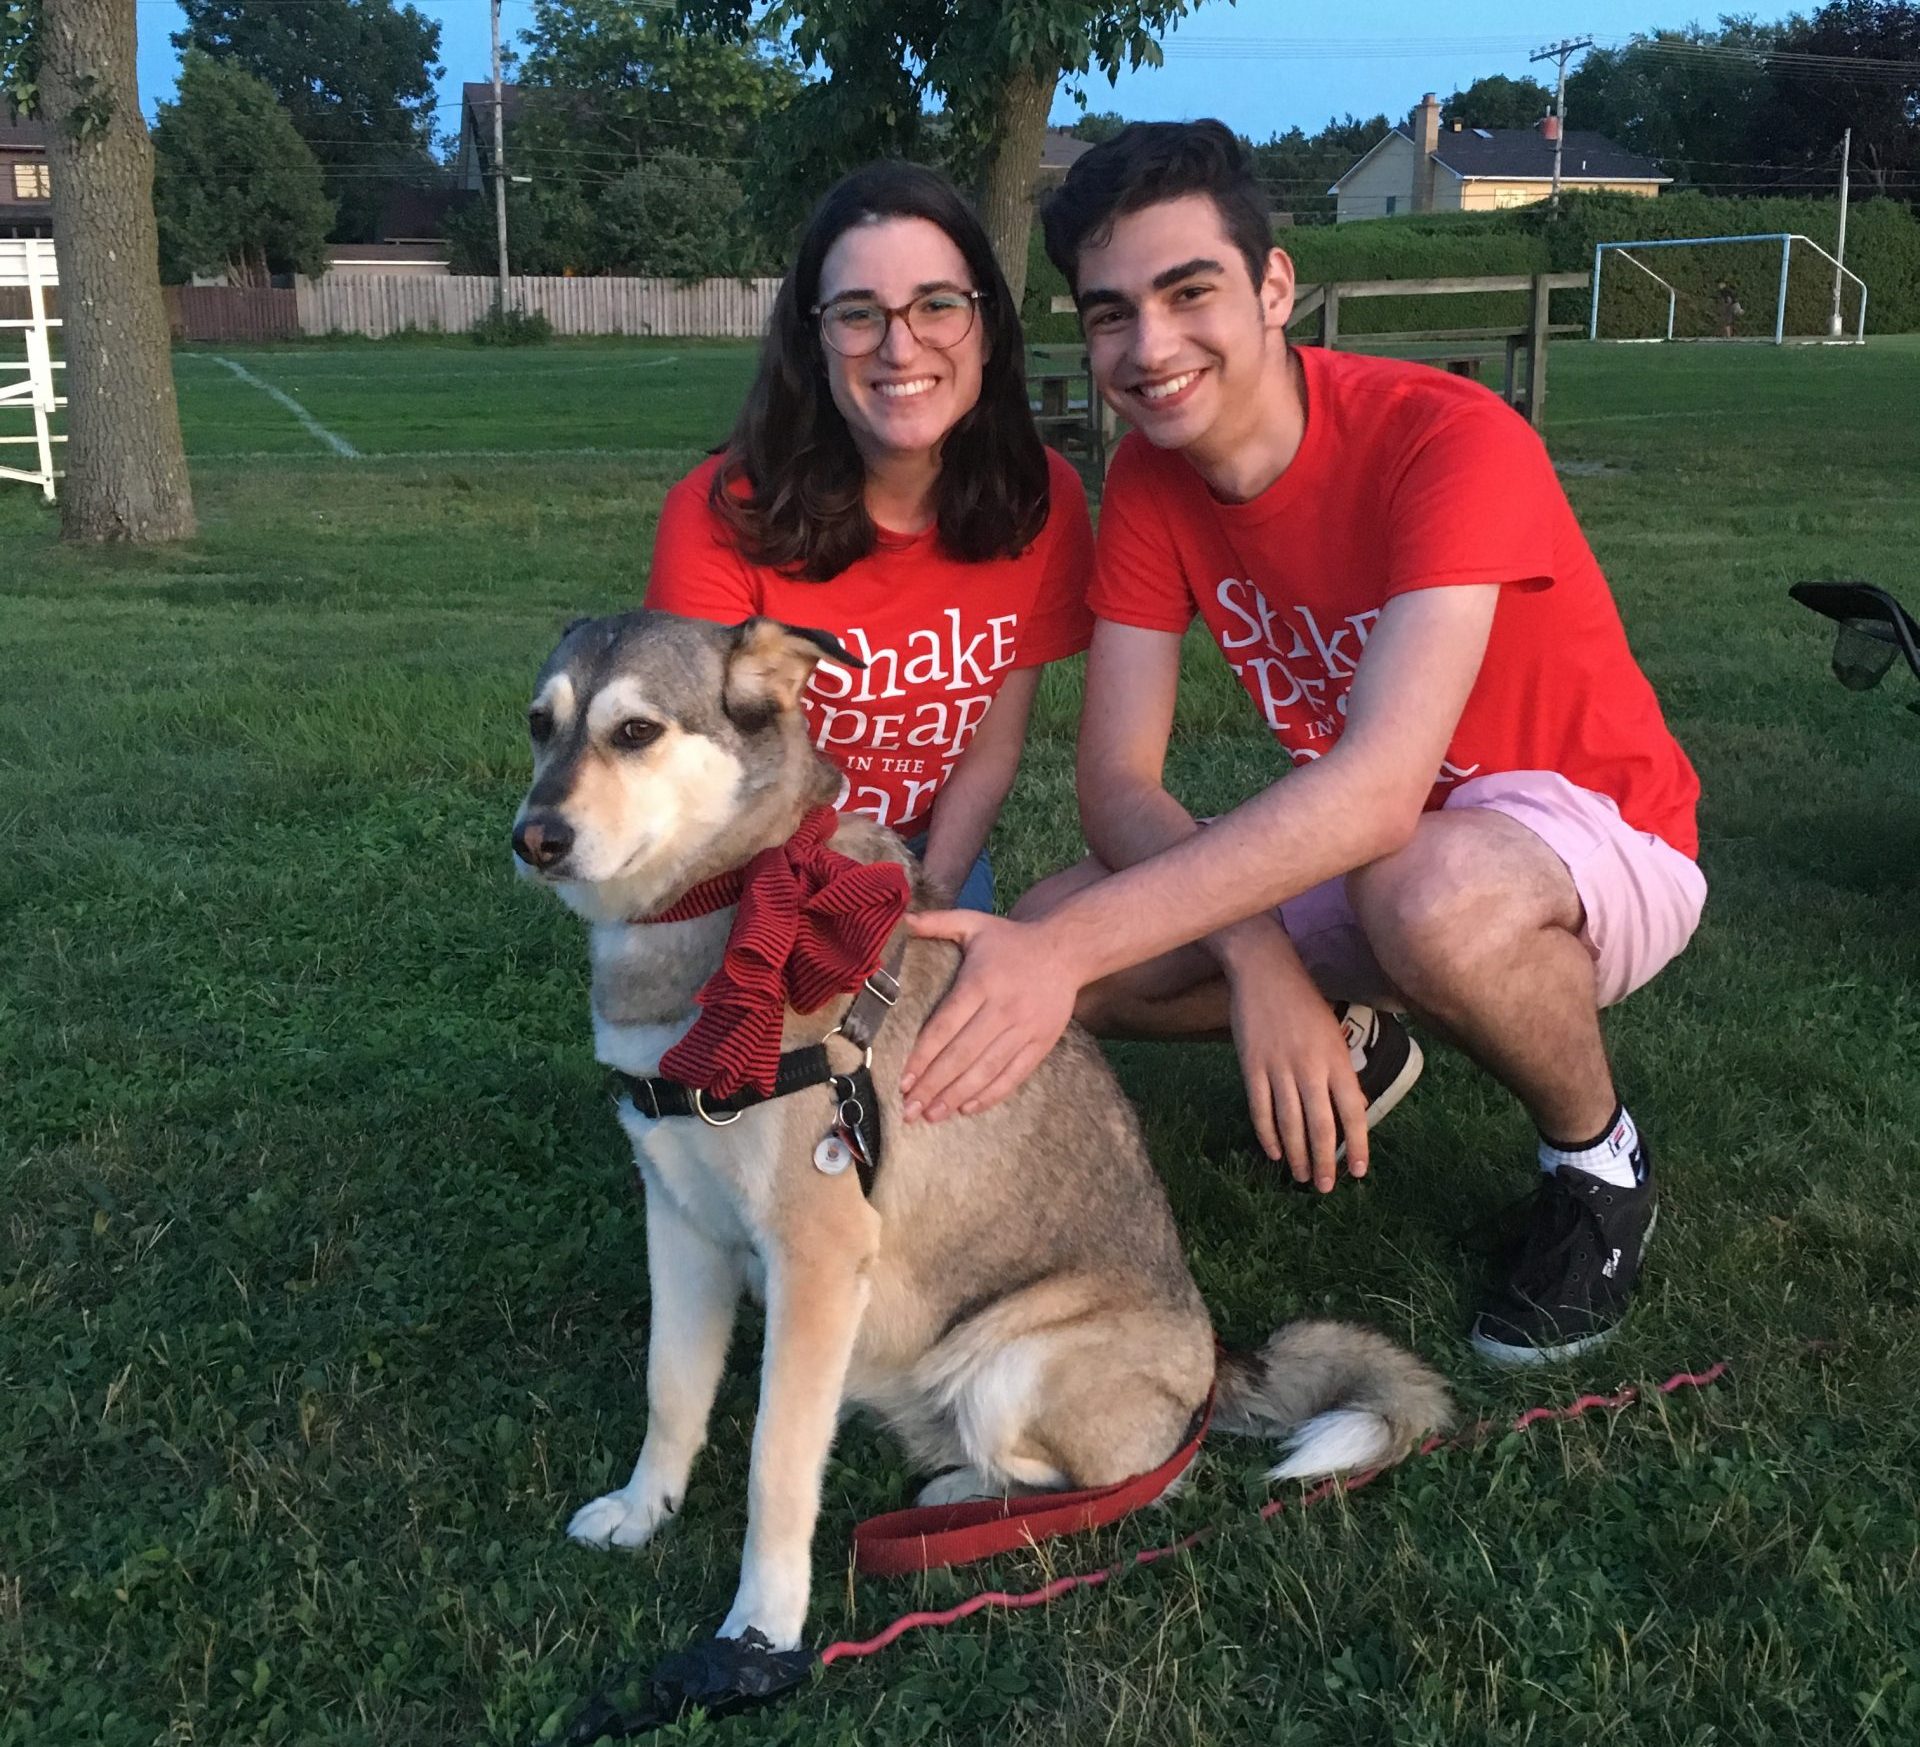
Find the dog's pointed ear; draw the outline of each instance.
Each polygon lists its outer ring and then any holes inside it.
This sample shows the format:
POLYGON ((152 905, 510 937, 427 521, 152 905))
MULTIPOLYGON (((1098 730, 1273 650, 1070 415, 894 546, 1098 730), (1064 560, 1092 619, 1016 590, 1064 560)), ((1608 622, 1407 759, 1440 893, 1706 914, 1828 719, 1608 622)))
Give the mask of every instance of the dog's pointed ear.
POLYGON ((754 617, 733 628, 724 681, 723 705, 728 717, 744 730, 753 733, 769 725, 777 715, 796 707, 816 665, 823 659, 858 670, 866 665, 830 634, 818 629, 789 626, 768 617, 754 617))

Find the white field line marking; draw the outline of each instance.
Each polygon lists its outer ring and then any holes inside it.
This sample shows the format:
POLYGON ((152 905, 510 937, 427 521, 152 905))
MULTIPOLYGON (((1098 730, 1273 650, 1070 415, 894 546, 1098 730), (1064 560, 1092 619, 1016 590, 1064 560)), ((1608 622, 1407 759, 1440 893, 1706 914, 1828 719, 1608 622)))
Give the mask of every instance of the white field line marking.
POLYGON ((291 413, 310 434, 345 459, 360 459, 360 453, 345 439, 321 425, 305 407, 291 396, 261 379, 231 359, 216 355, 215 361, 221 364, 241 380, 258 389, 291 413))

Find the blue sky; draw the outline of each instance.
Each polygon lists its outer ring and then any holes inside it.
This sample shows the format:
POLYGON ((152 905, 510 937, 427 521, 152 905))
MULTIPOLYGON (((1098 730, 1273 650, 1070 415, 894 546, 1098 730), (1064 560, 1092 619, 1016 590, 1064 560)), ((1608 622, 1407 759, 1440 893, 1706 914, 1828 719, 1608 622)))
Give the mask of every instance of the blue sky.
MULTIPOLYGON (((1529 51, 1551 41, 1587 33, 1607 44, 1648 28, 1682 26, 1695 15, 1679 7, 1651 11, 1647 0, 1485 0, 1457 13, 1408 0, 1364 0, 1345 8, 1323 9, 1275 0, 1209 0, 1165 39, 1166 66, 1123 75, 1116 88, 1097 75, 1086 87, 1091 109, 1115 109, 1130 119, 1180 119, 1213 114, 1257 141, 1298 123, 1312 132, 1333 115, 1405 114, 1427 89, 1443 94, 1485 73, 1526 74, 1529 51)), ((458 85, 488 77, 489 0, 414 0, 442 25, 444 127, 456 128, 458 85)), ((174 0, 137 0, 141 87, 146 110, 172 93, 178 58, 167 40, 182 20, 174 0)), ((532 21, 529 0, 505 0, 502 29, 509 42, 532 21)), ((1054 119, 1069 122, 1078 110, 1063 94, 1054 119)), ((1790 7, 1759 8, 1769 18, 1790 7)))

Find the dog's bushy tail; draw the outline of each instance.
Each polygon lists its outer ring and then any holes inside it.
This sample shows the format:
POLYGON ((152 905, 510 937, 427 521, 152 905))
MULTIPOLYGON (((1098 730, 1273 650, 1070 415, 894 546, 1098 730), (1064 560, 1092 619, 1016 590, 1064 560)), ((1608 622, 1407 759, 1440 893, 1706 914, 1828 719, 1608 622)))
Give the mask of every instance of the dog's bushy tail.
POLYGON ((1258 1352, 1228 1351, 1219 1360, 1215 1423, 1221 1431, 1284 1436, 1287 1448, 1269 1478, 1288 1480, 1379 1468, 1402 1460, 1427 1435, 1452 1423, 1453 1406, 1444 1381, 1412 1354, 1376 1332, 1336 1321, 1303 1321, 1283 1326, 1258 1352))

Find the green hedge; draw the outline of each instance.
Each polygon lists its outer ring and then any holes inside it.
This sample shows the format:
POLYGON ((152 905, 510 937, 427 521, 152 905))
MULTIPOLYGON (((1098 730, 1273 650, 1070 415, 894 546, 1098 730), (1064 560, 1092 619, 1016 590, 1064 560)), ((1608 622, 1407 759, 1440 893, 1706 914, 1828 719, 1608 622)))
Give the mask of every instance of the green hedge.
MULTIPOLYGON (((1279 241, 1293 258, 1298 278, 1305 283, 1358 280, 1531 274, 1549 270, 1546 245, 1541 238, 1520 232, 1507 215, 1466 213, 1321 226, 1280 232, 1279 241)), ((1339 314, 1340 332, 1351 336, 1433 328, 1519 326, 1527 319, 1527 294, 1480 294, 1369 298, 1343 302, 1339 314)))
MULTIPOLYGON (((1783 232, 1798 232, 1831 251, 1837 228, 1837 203, 1833 199, 1718 198, 1679 191, 1650 200, 1604 195, 1570 195, 1557 215, 1539 206, 1506 213, 1433 214, 1280 231, 1278 236, 1303 282, 1590 270, 1596 242, 1783 232)), ((1680 291, 1676 333, 1718 333, 1724 305, 1718 285, 1725 279, 1742 309, 1736 332, 1771 333, 1779 251, 1759 244, 1652 252, 1647 261, 1680 291)), ((1900 201, 1856 200, 1849 213, 1847 263, 1869 286, 1868 330, 1877 333, 1920 331, 1920 220, 1900 201)), ((1342 304, 1340 326, 1348 336, 1427 328, 1518 324, 1526 318, 1525 294, 1365 299, 1342 304)), ((1601 332, 1616 337, 1664 332, 1666 295, 1626 263, 1612 262, 1605 273, 1601 332)), ((1065 342, 1079 337, 1076 318, 1049 314, 1049 301, 1066 286, 1043 252, 1036 227, 1031 243, 1024 313, 1030 341, 1065 342)), ((1795 250, 1789 282, 1788 332, 1822 332, 1831 297, 1832 268, 1808 250, 1795 250)), ((1587 320, 1585 294, 1556 294, 1553 313, 1556 321, 1587 320)), ((1854 308, 1851 286, 1842 308, 1854 308)))
POLYGON ((1050 312, 1051 298, 1067 293, 1066 280, 1046 255, 1039 225, 1035 224, 1030 232, 1027 277, 1022 310, 1023 325, 1028 342, 1034 344, 1074 342, 1081 338, 1077 315, 1055 315, 1050 312))

